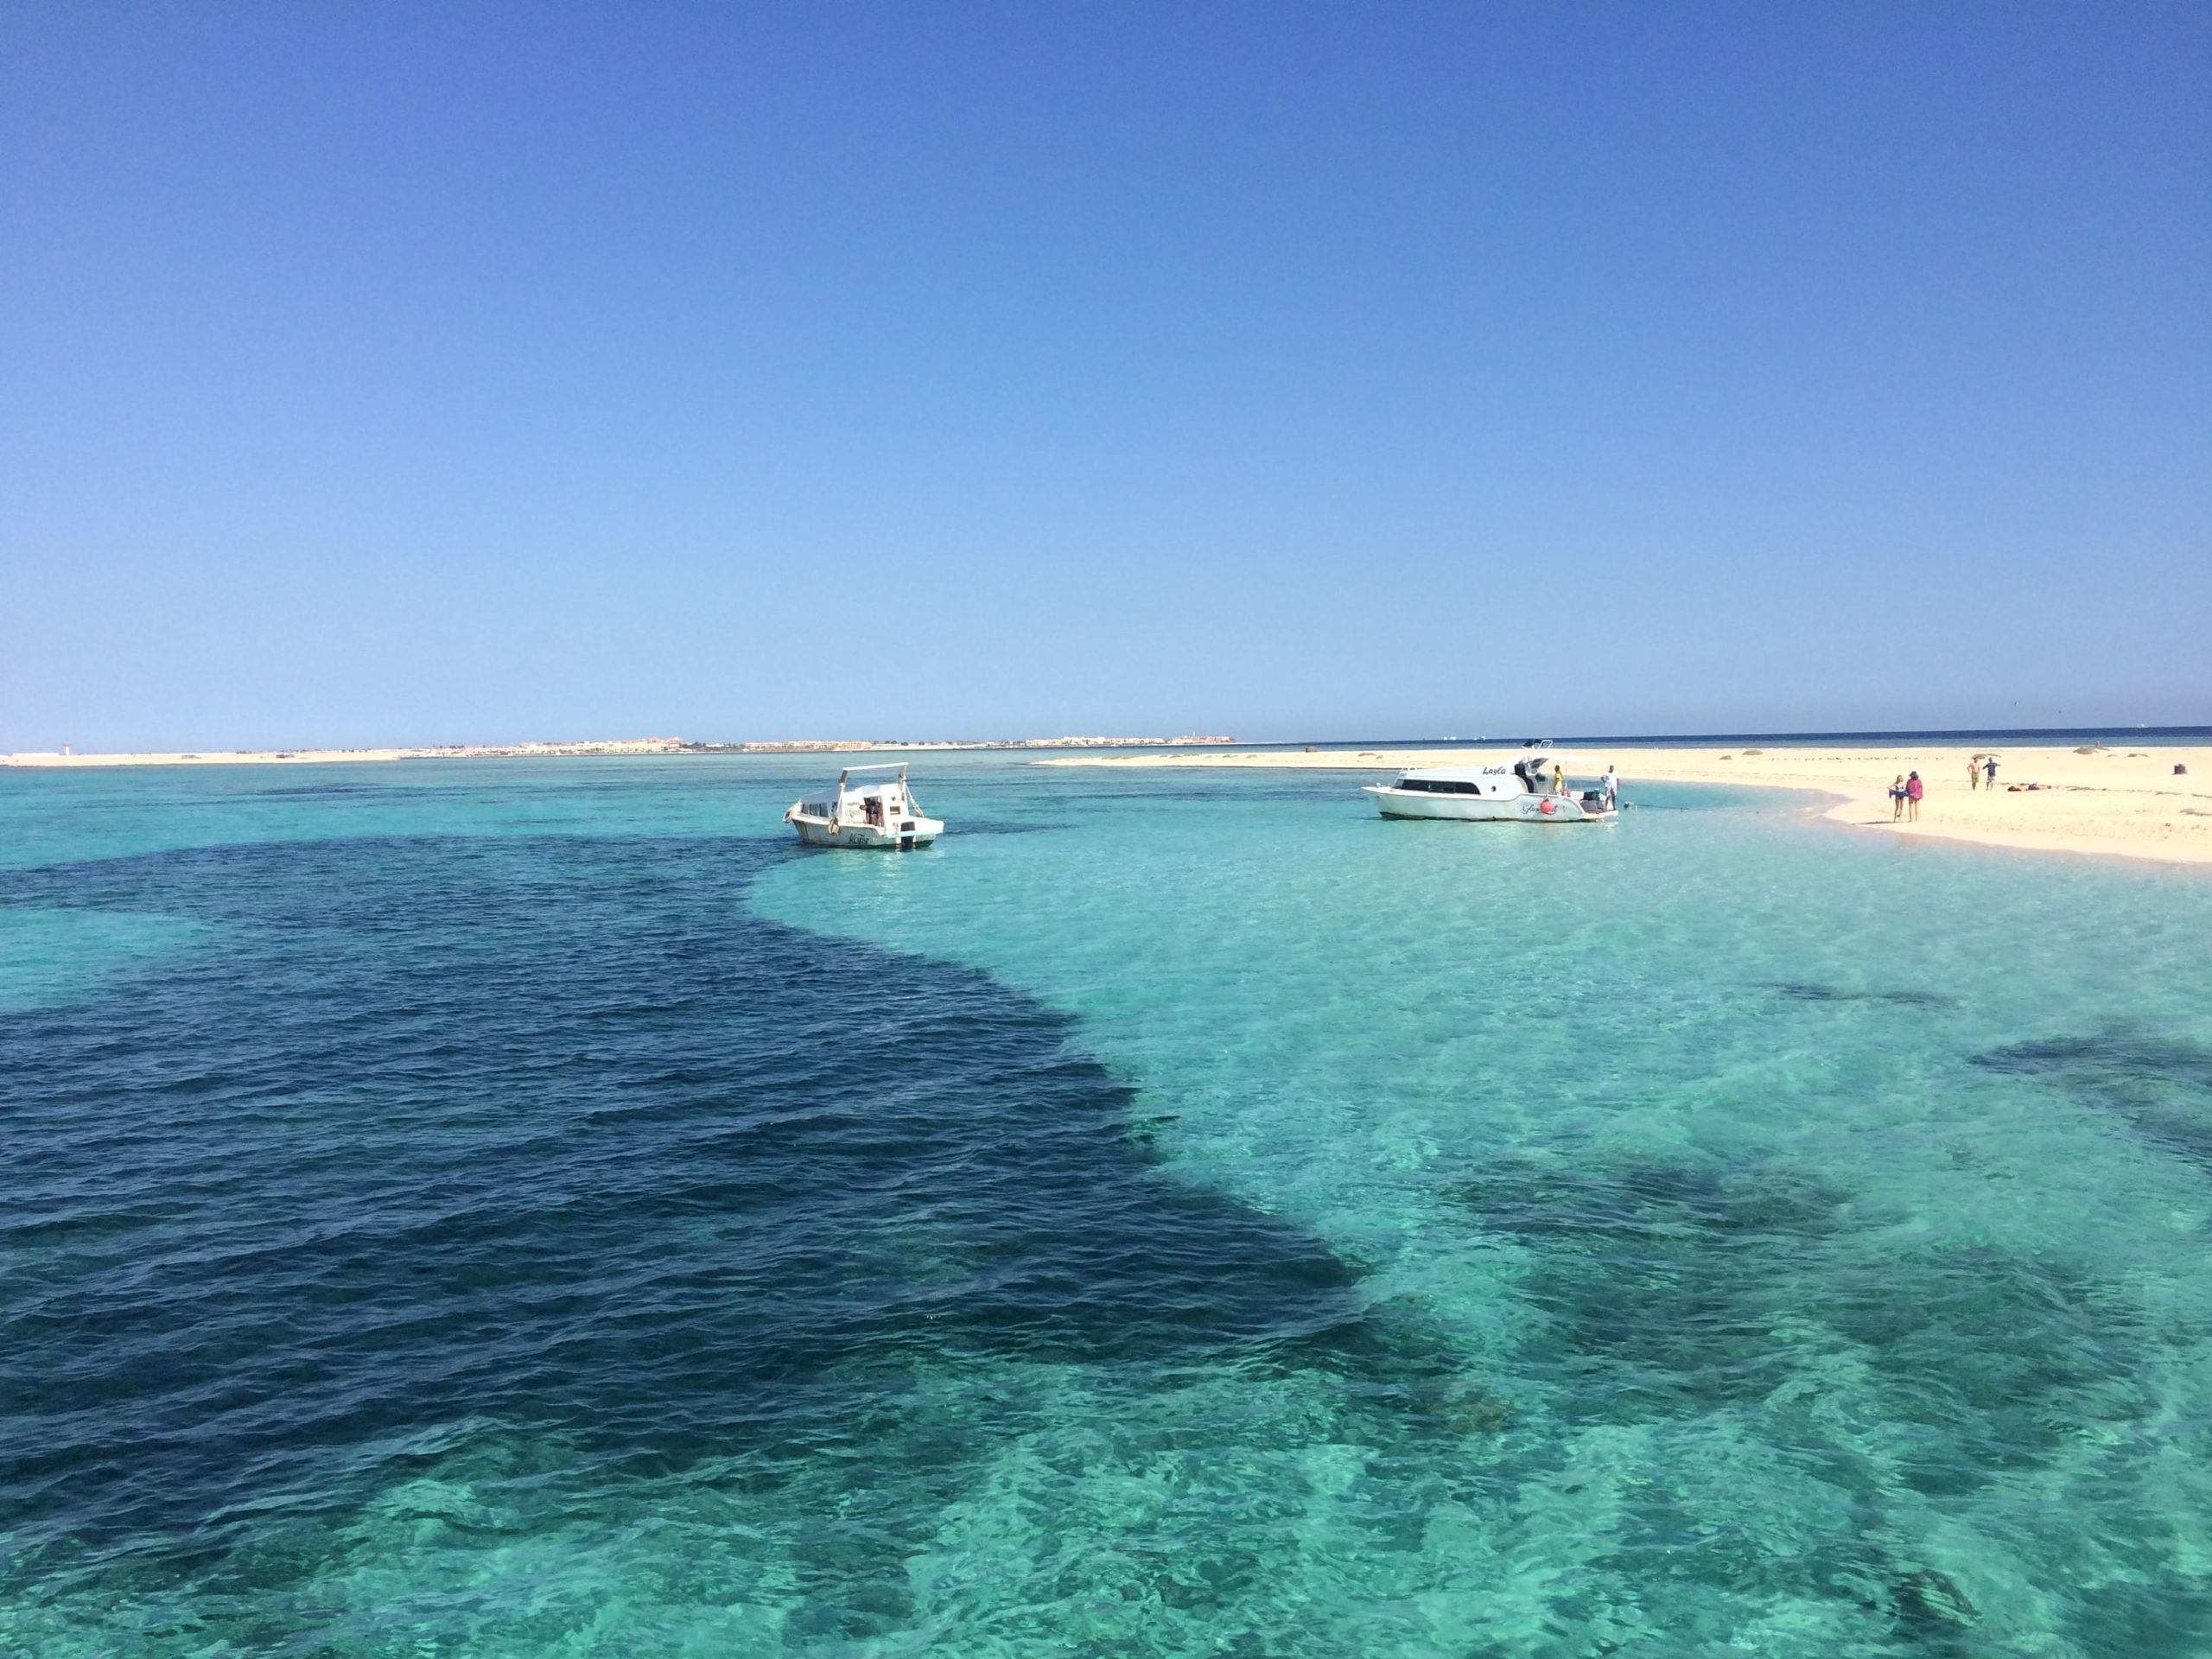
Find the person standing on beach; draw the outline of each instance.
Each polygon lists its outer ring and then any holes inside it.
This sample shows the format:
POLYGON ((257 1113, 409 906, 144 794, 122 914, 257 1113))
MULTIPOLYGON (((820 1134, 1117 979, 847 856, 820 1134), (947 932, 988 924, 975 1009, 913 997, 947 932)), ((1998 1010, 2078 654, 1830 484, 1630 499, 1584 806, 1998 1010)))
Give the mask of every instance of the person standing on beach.
POLYGON ((1970 791, 1976 790, 1980 787, 1980 773, 1979 757, 1969 759, 1967 769, 1969 779, 1970 791))
POLYGON ((1988 788, 1993 791, 1998 767, 1997 756, 1990 755, 1986 761, 1986 779, 1988 788))
POLYGON ((1899 774, 1894 779, 1889 791, 1892 804, 1892 822, 1901 819, 1907 794, 1904 778, 1899 774))
POLYGON ((1907 821, 1918 822, 1920 804, 1924 793, 1924 786, 1916 770, 1910 772, 1906 783, 1907 821))

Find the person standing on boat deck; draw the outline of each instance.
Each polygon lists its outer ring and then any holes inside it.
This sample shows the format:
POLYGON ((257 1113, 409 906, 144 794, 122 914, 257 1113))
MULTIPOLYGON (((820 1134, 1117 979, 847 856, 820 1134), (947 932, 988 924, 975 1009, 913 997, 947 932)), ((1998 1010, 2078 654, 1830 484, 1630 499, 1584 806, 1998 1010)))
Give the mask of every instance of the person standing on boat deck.
POLYGON ((1906 783, 1907 814, 1908 821, 1918 822, 1920 804, 1924 793, 1924 786, 1916 770, 1910 772, 1906 783))
POLYGON ((1611 762, 1602 777, 1601 783, 1605 807, 1608 810, 1618 810, 1618 778, 1616 767, 1611 762))
POLYGON ((1552 792, 1558 795, 1564 795, 1567 791, 1563 765, 1555 762, 1552 782, 1552 792))

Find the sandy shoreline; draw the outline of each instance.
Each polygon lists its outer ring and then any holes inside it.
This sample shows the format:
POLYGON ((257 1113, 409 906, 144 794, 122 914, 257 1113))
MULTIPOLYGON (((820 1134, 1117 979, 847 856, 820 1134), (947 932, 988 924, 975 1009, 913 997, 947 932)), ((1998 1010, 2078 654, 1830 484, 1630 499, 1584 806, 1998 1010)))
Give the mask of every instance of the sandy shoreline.
MULTIPOLYGON (((2044 851, 2094 854, 2178 863, 2212 864, 2212 747, 2107 747, 2083 754, 2063 747, 1999 746, 1997 789, 1968 790, 1966 768, 1973 747, 1891 745, 1853 747, 1560 749, 1553 752, 1572 779, 1592 779, 1611 761, 1621 769, 1624 798, 1633 801, 1637 781, 1743 785, 1817 792, 1841 798, 1815 812, 1834 823, 1904 836, 2044 851), (1888 791, 1892 778, 1917 769, 1928 790, 1918 823, 1892 823, 1888 791)), ((1405 766, 1465 766, 1470 750, 1371 750, 1305 753, 1276 751, 1055 758, 1037 764, 1057 766, 1325 769, 1380 774, 1405 766)))

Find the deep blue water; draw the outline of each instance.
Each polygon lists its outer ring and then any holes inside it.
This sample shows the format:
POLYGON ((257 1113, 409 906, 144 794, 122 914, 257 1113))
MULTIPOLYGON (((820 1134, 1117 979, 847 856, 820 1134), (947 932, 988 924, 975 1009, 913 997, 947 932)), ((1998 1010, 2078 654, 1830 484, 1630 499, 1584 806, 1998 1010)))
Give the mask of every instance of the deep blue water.
MULTIPOLYGON (((1131 1121, 1130 1090, 1068 1047, 1068 1020, 969 970, 933 970, 747 916, 744 888, 785 846, 725 839, 380 837, 170 852, 0 874, 0 905, 150 912, 221 929, 236 944, 99 997, 0 1018, 10 1294, 0 1332, 10 1409, 0 1435, 1 1512, 13 1550, 246 1591, 262 1581, 256 1536, 270 1493, 300 1494, 309 1513, 344 1502, 362 1449, 472 1418, 559 1438, 603 1480, 650 1478, 732 1458, 764 1489, 804 1459, 871 1456, 918 1363, 955 1369, 995 1356, 1060 1359, 1141 1375, 1192 1364, 1358 1370, 1389 1342, 1347 1293, 1354 1275, 1298 1229, 1160 1176, 1131 1121)), ((901 1563, 918 1510, 832 1552, 818 1633, 865 1636, 911 1615, 901 1563)), ((957 1467, 960 1433, 931 1452, 957 1467)))

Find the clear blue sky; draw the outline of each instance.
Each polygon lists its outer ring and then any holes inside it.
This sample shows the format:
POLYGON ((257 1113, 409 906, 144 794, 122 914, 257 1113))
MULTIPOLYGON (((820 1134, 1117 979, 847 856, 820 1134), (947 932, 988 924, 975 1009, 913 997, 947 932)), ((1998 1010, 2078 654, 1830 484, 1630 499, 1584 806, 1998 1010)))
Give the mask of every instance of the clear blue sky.
POLYGON ((1203 729, 1264 737, 2209 721, 2212 705, 2212 6, 2185 4, 98 5, 16 3, 0 11, 0 750, 602 736, 985 735, 1203 729))

